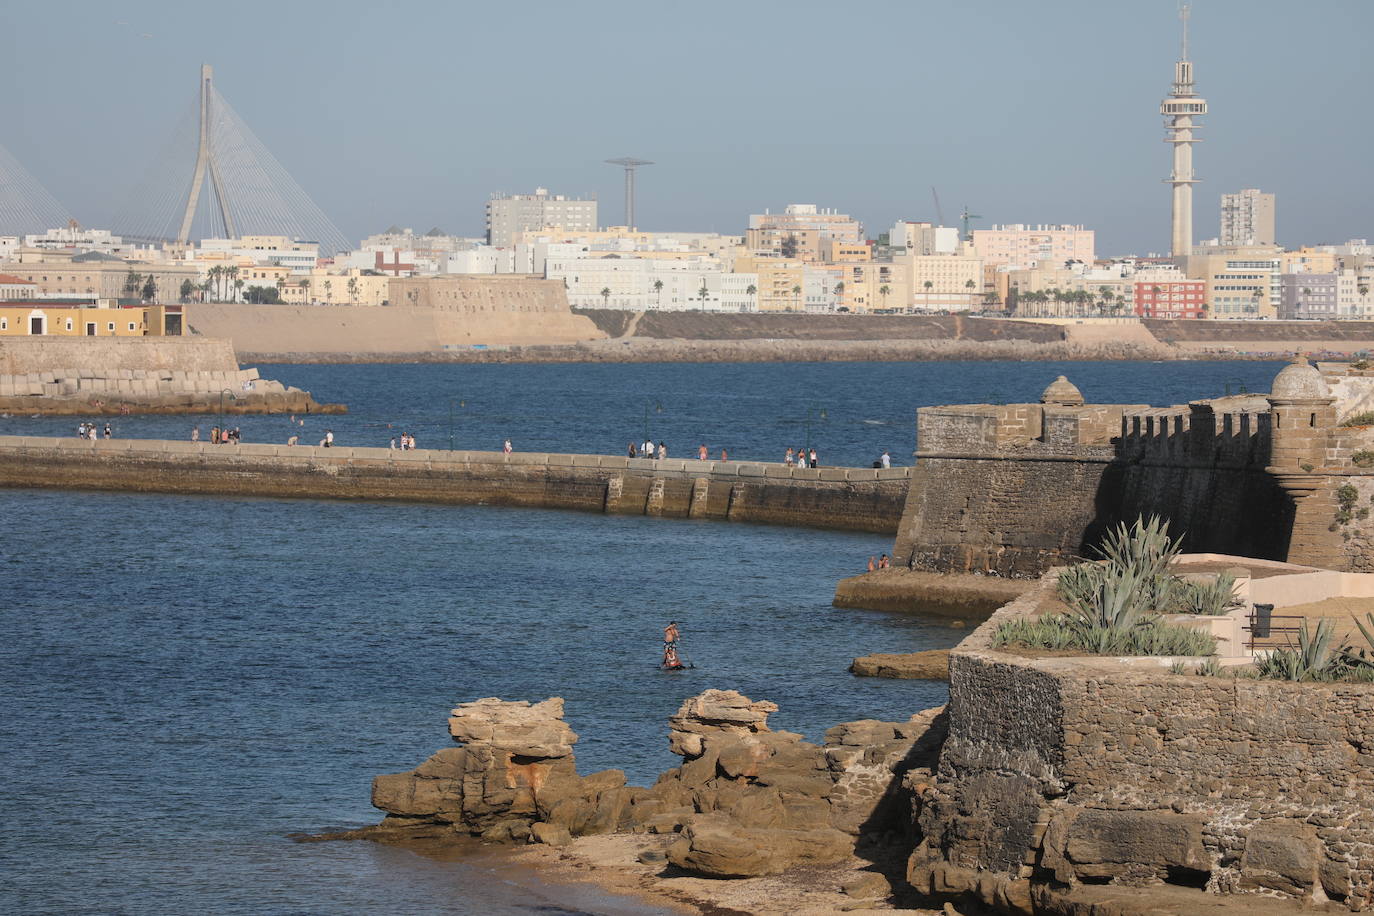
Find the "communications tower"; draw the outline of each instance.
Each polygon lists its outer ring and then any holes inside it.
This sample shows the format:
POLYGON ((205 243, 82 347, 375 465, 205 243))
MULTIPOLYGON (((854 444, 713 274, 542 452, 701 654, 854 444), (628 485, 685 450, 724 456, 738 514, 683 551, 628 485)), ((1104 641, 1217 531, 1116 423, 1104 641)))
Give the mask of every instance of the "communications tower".
POLYGON ((1161 103, 1160 112, 1165 118, 1166 142, 1173 145, 1173 172, 1166 182, 1172 186, 1172 253, 1175 258, 1192 255, 1192 201, 1194 178, 1192 147, 1197 140, 1194 136, 1194 118, 1207 114, 1207 102, 1195 94, 1193 66, 1189 59, 1188 34, 1189 6, 1185 4, 1180 9, 1182 24, 1182 44, 1181 55, 1175 66, 1175 77, 1171 94, 1161 103))
POLYGON ((634 194, 635 182, 635 170, 641 166, 654 164, 653 162, 632 157, 624 157, 615 159, 607 159, 607 163, 623 167, 625 174, 625 224, 628 229, 633 230, 635 226, 634 194))

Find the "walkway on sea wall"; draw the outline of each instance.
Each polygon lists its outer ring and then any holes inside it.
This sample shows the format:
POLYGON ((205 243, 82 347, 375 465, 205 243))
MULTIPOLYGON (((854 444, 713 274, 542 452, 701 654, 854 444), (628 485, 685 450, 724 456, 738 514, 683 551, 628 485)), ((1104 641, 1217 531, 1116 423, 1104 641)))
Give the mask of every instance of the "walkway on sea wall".
POLYGON ((328 448, 255 444, 225 445, 147 439, 101 440, 0 436, 0 486, 273 497, 406 500, 439 503, 571 509, 607 513, 725 520, 896 534, 913 469, 797 468, 755 462, 634 459, 612 456, 423 450, 401 451, 378 448, 328 448))

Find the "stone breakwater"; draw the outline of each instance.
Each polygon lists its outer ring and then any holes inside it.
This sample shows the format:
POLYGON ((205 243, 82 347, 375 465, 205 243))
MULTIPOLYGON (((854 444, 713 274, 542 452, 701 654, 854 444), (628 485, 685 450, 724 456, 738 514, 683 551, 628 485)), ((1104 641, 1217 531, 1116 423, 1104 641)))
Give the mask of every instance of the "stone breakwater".
POLYGON ((857 721, 834 727, 819 747, 792 733, 771 731, 766 719, 778 706, 730 691, 710 690, 686 700, 669 721, 669 747, 684 763, 663 773, 652 788, 628 786, 621 770, 578 776, 572 748, 578 737, 563 720, 563 700, 556 697, 534 704, 489 698, 459 705, 449 718, 449 733, 458 746, 441 749, 413 771, 375 777, 371 802, 387 814, 379 826, 346 836, 404 843, 415 838, 478 836, 490 841, 566 845, 578 836, 619 833, 675 835, 663 854, 668 863, 696 875, 725 878, 778 874, 796 866, 833 863, 849 858, 864 839, 890 843, 907 831, 910 821, 910 785, 929 781, 945 723, 940 709, 927 710, 904 722, 857 721))
POLYGON ((407 500, 439 503, 569 509, 593 512, 781 524, 894 534, 909 484, 910 469, 793 468, 745 462, 633 459, 613 456, 423 450, 401 451, 378 448, 329 448, 245 443, 234 445, 134 439, 89 441, 63 438, 0 437, 0 486, 279 497, 407 500))
POLYGON ((307 392, 272 379, 262 379, 257 368, 220 370, 66 368, 0 376, 0 412, 12 413, 78 415, 107 415, 129 413, 201 413, 217 410, 234 414, 299 412, 343 413, 342 405, 319 405, 307 392))
POLYGON ((343 413, 343 405, 317 405, 308 392, 260 377, 257 369, 240 369, 228 340, 196 337, 147 337, 143 338, 27 336, 0 338, 0 413, 75 415, 114 415, 132 413, 269 413, 290 412, 343 413))

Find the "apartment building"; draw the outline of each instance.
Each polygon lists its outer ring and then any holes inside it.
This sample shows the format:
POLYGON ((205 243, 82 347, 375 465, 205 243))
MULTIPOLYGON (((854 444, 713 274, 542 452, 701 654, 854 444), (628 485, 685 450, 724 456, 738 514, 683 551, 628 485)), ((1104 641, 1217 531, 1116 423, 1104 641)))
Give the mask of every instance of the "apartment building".
POLYGON ((532 195, 493 195, 486 205, 487 244, 498 247, 507 247, 513 244, 517 233, 551 227, 557 227, 574 231, 596 231, 598 223, 596 198, 572 198, 561 195, 551 195, 546 188, 537 188, 532 195))
POLYGON ((1072 260, 1091 264, 1095 258, 1095 232, 1080 225, 1031 225, 1016 224, 994 226, 989 229, 974 230, 972 242, 975 253, 987 263, 1013 265, 1018 267, 1061 266, 1072 260))
POLYGON ((1223 246, 1275 245, 1275 194, 1264 193, 1257 189, 1245 189, 1238 192, 1221 195, 1219 243, 1223 246))

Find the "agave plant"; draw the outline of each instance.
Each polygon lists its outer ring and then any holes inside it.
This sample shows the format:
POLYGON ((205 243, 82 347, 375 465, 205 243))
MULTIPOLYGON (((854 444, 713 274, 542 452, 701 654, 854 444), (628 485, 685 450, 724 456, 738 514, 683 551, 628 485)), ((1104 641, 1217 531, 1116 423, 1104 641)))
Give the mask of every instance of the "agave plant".
POLYGON ((1180 581, 1172 596, 1171 612, 1176 613, 1209 616, 1221 616, 1242 603, 1235 593, 1235 577, 1228 573, 1222 573, 1214 579, 1204 583, 1180 581))
POLYGON ((1261 677, 1292 681, 1332 680, 1340 677, 1349 655, 1349 648, 1343 645, 1332 651, 1334 627, 1330 619, 1321 619, 1313 630, 1305 621, 1299 635, 1299 646, 1297 650, 1277 649, 1259 663, 1257 667, 1261 677))

